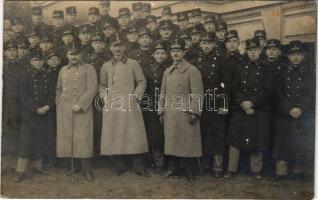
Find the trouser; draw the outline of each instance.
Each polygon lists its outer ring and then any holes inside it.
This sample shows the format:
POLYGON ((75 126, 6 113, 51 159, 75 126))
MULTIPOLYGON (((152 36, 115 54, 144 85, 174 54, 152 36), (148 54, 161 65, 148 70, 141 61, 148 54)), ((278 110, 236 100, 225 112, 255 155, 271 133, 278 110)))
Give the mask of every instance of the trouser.
POLYGON ((32 160, 24 158, 18 158, 16 171, 19 172, 26 172, 29 166, 30 167, 31 167, 41 170, 42 166, 42 161, 43 160, 39 159, 32 160))
MULTIPOLYGON (((81 168, 84 171, 91 171, 92 169, 91 162, 91 158, 73 158, 73 170, 76 170, 81 168)), ((66 167, 68 168, 72 168, 72 159, 67 159, 66 162, 66 167)))
POLYGON ((145 170, 146 168, 144 158, 145 157, 141 154, 138 154, 134 155, 117 155, 112 157, 112 158, 114 165, 114 170, 117 171, 123 171, 127 170, 128 167, 131 162, 132 166, 132 167, 135 172, 139 172, 145 170))
POLYGON ((187 173, 194 173, 196 164, 197 162, 197 158, 191 157, 182 157, 170 156, 166 159, 168 159, 168 169, 174 171, 176 171, 180 169, 180 168, 184 168, 187 173))
MULTIPOLYGON (((263 156, 262 152, 250 152, 250 167, 252 172, 254 173, 258 173, 262 170, 263 164, 263 156)), ((229 151, 229 156, 228 171, 232 172, 236 172, 238 167, 239 160, 240 154, 240 150, 232 146, 230 146, 229 151)))
POLYGON ((213 160, 212 162, 210 156, 203 156, 202 159, 202 164, 205 170, 206 169, 210 169, 211 165, 211 162, 213 163, 212 166, 213 171, 222 172, 223 170, 223 155, 221 154, 215 154, 212 156, 213 160))
MULTIPOLYGON (((276 175, 281 176, 288 175, 288 162, 283 160, 277 160, 276 163, 276 175)), ((293 166, 293 173, 300 174, 302 174, 304 171, 303 167, 303 163, 301 162, 295 162, 293 166)))

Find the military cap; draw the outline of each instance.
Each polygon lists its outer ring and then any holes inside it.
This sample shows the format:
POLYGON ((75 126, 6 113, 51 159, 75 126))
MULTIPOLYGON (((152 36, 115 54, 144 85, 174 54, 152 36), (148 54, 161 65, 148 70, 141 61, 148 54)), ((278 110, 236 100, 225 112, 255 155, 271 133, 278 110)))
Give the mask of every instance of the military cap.
POLYGON ((27 49, 29 47, 29 43, 26 41, 19 41, 17 45, 18 48, 23 49, 27 49))
POLYGON ((164 42, 160 40, 159 40, 155 42, 154 46, 154 50, 162 49, 166 51, 168 50, 167 43, 164 42))
POLYGON ((256 30, 254 33, 254 37, 261 38, 265 39, 266 41, 266 31, 264 30, 256 30))
POLYGON ((279 40, 275 39, 271 39, 267 41, 265 48, 275 47, 281 49, 281 42, 279 40))
POLYGON ((30 58, 33 59, 41 59, 42 60, 43 59, 43 55, 41 51, 42 50, 36 50, 30 53, 30 58))
POLYGON ((99 5, 105 5, 110 6, 110 1, 108 0, 101 0, 100 2, 99 0, 99 5))
POLYGON ((80 53, 81 49, 80 44, 77 42, 73 42, 67 46, 67 50, 68 52, 71 51, 71 52, 76 54, 80 53))
POLYGON ((35 37, 33 36, 37 37, 40 37, 39 33, 37 31, 33 30, 29 33, 28 37, 35 37))
POLYGON ((51 50, 46 57, 48 59, 54 56, 59 57, 59 56, 55 51, 51 50))
POLYGON ((207 15, 206 17, 205 15, 204 22, 205 23, 214 23, 215 21, 215 16, 213 15, 207 15))
POLYGON ((182 39, 178 37, 174 38, 170 46, 170 49, 180 49, 184 50, 185 48, 185 41, 182 39))
POLYGON ((102 41, 103 43, 104 39, 105 38, 103 38, 101 33, 100 32, 96 32, 98 33, 95 33, 91 40, 91 42, 96 41, 102 41))
POLYGON ((47 36, 43 36, 41 39, 41 43, 47 42, 51 42, 52 43, 53 42, 51 37, 47 36))
POLYGON ((223 19, 219 18, 215 21, 215 31, 227 30, 227 25, 225 21, 223 19))
POLYGON ((31 10, 31 14, 34 15, 43 15, 42 8, 41 6, 34 6, 36 7, 32 7, 31 10))
POLYGON ((138 11, 143 10, 143 3, 141 2, 136 2, 132 4, 132 11, 138 11))
POLYGON ((95 7, 90 7, 88 11, 88 15, 95 14, 95 15, 99 15, 99 9, 95 7))
POLYGON ((91 29, 90 31, 90 26, 88 25, 82 25, 80 28, 79 32, 81 33, 85 33, 89 32, 90 34, 91 29))
POLYGON ((11 48, 13 48, 17 49, 17 44, 14 40, 10 40, 6 42, 5 41, 4 48, 6 50, 7 50, 11 48))
POLYGON ((24 22, 23 18, 21 17, 16 17, 12 20, 12 24, 13 26, 17 24, 23 24, 24 22))
POLYGON ((147 23, 152 22, 156 22, 157 20, 156 16, 152 15, 150 15, 146 17, 146 19, 147 23))
POLYGON ((54 10, 52 14, 52 18, 64 18, 64 12, 61 10, 54 10))
POLYGON ((189 13, 189 17, 201 16, 201 10, 202 9, 198 8, 193 10, 189 13))
POLYGON ((143 4, 143 8, 144 12, 149 13, 151 13, 151 3, 148 3, 144 2, 143 4))
POLYGON ((179 21, 188 20, 188 15, 187 14, 183 12, 184 13, 178 13, 177 16, 177 20, 179 21))
POLYGON ((172 12, 171 7, 164 7, 162 10, 162 14, 165 14, 172 15, 172 12))
POLYGON ((138 32, 138 28, 137 30, 136 26, 132 25, 130 25, 128 29, 128 33, 131 33, 138 32))
POLYGON ((172 28, 172 24, 173 25, 171 20, 163 20, 159 22, 159 28, 158 26, 159 29, 166 28, 172 28))
POLYGON ((214 33, 210 33, 204 32, 202 35, 201 41, 208 41, 215 42, 216 41, 216 37, 214 33))
POLYGON ((141 28, 139 31, 139 36, 146 35, 152 36, 149 29, 145 28, 141 28))
POLYGON ((288 53, 303 52, 305 51, 304 44, 299 40, 293 40, 292 42, 291 40, 287 46, 287 51, 288 53))
POLYGON ((235 30, 230 30, 226 32, 225 35, 226 40, 228 40, 232 38, 240 38, 238 36, 238 32, 235 30))
POLYGON ((119 17, 126 15, 130 16, 130 12, 129 8, 120 8, 119 11, 119 17))
POLYGON ((73 29, 65 29, 62 34, 62 36, 69 35, 73 35, 74 34, 72 30, 73 29))
POLYGON ((254 37, 255 38, 247 39, 245 43, 246 43, 246 49, 256 48, 260 48, 260 43, 259 39, 254 37))
POLYGON ((69 6, 71 7, 67 7, 66 10, 66 14, 70 14, 77 13, 77 10, 75 6, 69 6))

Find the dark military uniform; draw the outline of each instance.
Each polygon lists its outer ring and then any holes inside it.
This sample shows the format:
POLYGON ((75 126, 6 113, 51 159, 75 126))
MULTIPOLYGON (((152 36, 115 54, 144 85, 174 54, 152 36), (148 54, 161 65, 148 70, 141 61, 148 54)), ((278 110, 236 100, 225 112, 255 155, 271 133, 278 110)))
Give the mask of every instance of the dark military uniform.
MULTIPOLYGON (((129 30, 129 26, 124 28, 125 27, 121 27, 121 25, 118 30, 118 36, 120 40, 125 42, 126 40, 127 42, 126 35, 128 34, 129 30)), ((126 15, 130 16, 130 12, 129 8, 122 8, 120 9, 119 10, 119 17, 126 15)))
MULTIPOLYGON (((158 29, 156 29, 152 31, 150 29, 150 33, 153 39, 153 41, 156 41, 160 39, 160 35, 158 31, 158 29)), ((151 22, 157 23, 157 19, 156 16, 152 15, 148 16, 146 18, 146 25, 151 22)))
MULTIPOLYGON (((48 35, 52 34, 52 26, 46 24, 42 22, 39 24, 32 24, 31 29, 29 30, 37 32, 40 36, 40 37, 44 36, 48 36, 48 35)), ((43 15, 42 11, 42 7, 38 6, 34 7, 32 7, 31 10, 32 15, 43 15)))
MULTIPOLYGON (((216 33, 218 31, 224 30, 227 31, 227 24, 223 19, 219 18, 220 19, 216 20, 215 25, 215 29, 216 33)), ((225 41, 221 41, 218 39, 216 43, 216 50, 220 53, 222 57, 225 55, 226 49, 225 45, 225 41)))

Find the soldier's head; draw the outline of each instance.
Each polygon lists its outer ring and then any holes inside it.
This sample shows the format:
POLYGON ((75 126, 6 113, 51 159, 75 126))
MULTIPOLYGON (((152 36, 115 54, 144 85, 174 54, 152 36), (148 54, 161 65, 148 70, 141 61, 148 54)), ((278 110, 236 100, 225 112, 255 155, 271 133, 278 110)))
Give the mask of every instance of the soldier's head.
POLYGON ((139 36, 138 30, 137 30, 136 26, 132 25, 129 28, 128 32, 126 36, 127 41, 131 43, 133 43, 138 42, 139 36))
POLYGON ((305 56, 304 52, 305 52, 304 44, 301 41, 297 40, 293 40, 295 41, 290 41, 287 48, 287 55, 288 59, 292 64, 296 66, 298 65, 304 60, 305 56))
POLYGON ((99 6, 100 14, 103 16, 109 15, 110 7, 110 1, 108 0, 102 0, 99 2, 99 6))
POLYGON ((204 27, 205 31, 209 33, 211 32, 215 32, 215 17, 213 15, 209 15, 205 17, 203 25, 204 25, 204 27))
POLYGON ((202 9, 198 8, 193 10, 189 13, 189 18, 190 22, 194 25, 200 24, 202 20, 201 11, 201 10, 202 9))
POLYGON ((173 61, 178 62, 182 61, 184 56, 185 44, 184 40, 178 37, 176 38, 174 38, 170 46, 170 50, 171 56, 173 60, 173 61))
POLYGON ((196 27, 192 28, 190 35, 192 42, 192 44, 199 44, 201 39, 201 34, 200 30, 196 27))
POLYGON ((160 40, 158 41, 156 41, 154 48, 153 56, 156 62, 161 63, 165 61, 167 59, 168 55, 168 48, 165 43, 160 40))
POLYGON ((43 18, 42 7, 40 6, 34 6, 36 7, 32 7, 31 10, 31 14, 32 22, 36 25, 41 24, 43 20, 43 18))
POLYGON ((29 54, 29 44, 25 41, 20 41, 17 46, 18 48, 18 56, 21 60, 22 59, 28 56, 29 54))
POLYGON ((164 20, 171 20, 172 16, 172 12, 171 7, 167 7, 169 6, 165 7, 162 9, 162 14, 161 19, 164 20))
POLYGON ((51 51, 47 57, 46 61, 49 68, 53 69, 57 69, 61 63, 61 60, 56 52, 52 51, 52 53, 51 51))
POLYGON ((149 30, 146 28, 141 28, 139 31, 139 37, 138 42, 141 47, 149 47, 151 45, 152 41, 152 37, 149 30))
POLYGON ((16 59, 18 54, 17 53, 17 45, 15 41, 11 40, 7 41, 4 45, 4 54, 6 59, 8 60, 12 60, 16 59))
POLYGON ((146 28, 148 28, 151 32, 156 31, 157 27, 158 27, 157 22, 156 16, 152 15, 150 15, 146 17, 146 28))
POLYGON ((92 37, 92 35, 90 31, 89 27, 84 25, 84 26, 80 28, 79 34, 79 38, 82 44, 86 44, 91 42, 90 41, 92 37))
POLYGON ((17 17, 13 20, 12 25, 12 30, 16 33, 23 33, 25 29, 24 24, 24 22, 22 18, 21 17, 17 17))
POLYGON ((65 9, 66 16, 65 14, 65 19, 67 23, 74 24, 76 20, 77 12, 77 10, 75 6, 70 6, 65 9))
POLYGON ((28 36, 28 40, 31 47, 33 47, 37 46, 40 42, 40 37, 38 33, 34 31, 32 31, 28 36))
POLYGON ((36 69, 40 69, 43 68, 44 64, 45 63, 44 58, 40 50, 36 50, 38 51, 33 52, 30 57, 30 62, 32 67, 36 69))
POLYGON ((180 13, 177 15, 177 19, 178 25, 182 31, 184 29, 188 26, 189 22, 189 21, 187 13, 182 12, 184 13, 180 13))
POLYGON ((11 22, 9 18, 5 17, 3 21, 3 25, 4 33, 6 31, 10 31, 12 27, 11 22))
POLYGON ((254 33, 254 37, 259 39, 261 48, 262 50, 266 44, 266 39, 267 41, 266 35, 266 31, 264 30, 256 30, 254 33))
POLYGON ((251 38, 253 39, 248 39, 245 41, 246 45, 247 54, 250 60, 253 61, 257 61, 260 57, 262 51, 261 48, 260 43, 258 39, 259 38, 251 38))
POLYGON ((228 52, 234 52, 238 50, 239 44, 239 39, 238 34, 236 30, 229 30, 225 35, 226 40, 225 41, 225 45, 228 52))
POLYGON ((91 43, 91 45, 95 53, 99 53, 103 52, 105 47, 105 43, 103 37, 102 38, 102 33, 97 32, 92 38, 91 43))
POLYGON ((143 3, 141 2, 136 2, 132 4, 132 13, 133 11, 132 15, 134 19, 138 19, 143 18, 144 14, 143 3))
POLYGON ((215 45, 216 37, 214 33, 205 33, 207 32, 203 33, 202 38, 200 42, 200 47, 202 51, 204 54, 208 54, 214 49, 215 45))
POLYGON ((215 33, 218 40, 222 42, 225 41, 225 34, 227 31, 227 25, 225 21, 223 19, 219 18, 215 21, 215 33))
POLYGON ((190 36, 184 32, 183 32, 178 36, 185 41, 185 50, 189 50, 190 49, 192 45, 192 41, 190 36))
POLYGON ((67 45, 75 41, 75 38, 73 34, 74 34, 72 30, 68 29, 64 30, 64 31, 62 35, 62 40, 65 45, 67 45))
POLYGON ((265 52, 269 61, 273 61, 278 59, 282 52, 281 51, 281 44, 279 40, 275 39, 271 39, 267 41, 265 48, 265 52))
POLYGON ((48 36, 43 36, 41 39, 40 43, 39 47, 40 45, 41 50, 45 52, 51 50, 53 47, 53 43, 52 39, 48 36))
POLYGON ((114 57, 121 57, 125 55, 126 51, 127 48, 125 43, 121 41, 117 36, 116 38, 111 44, 110 49, 114 57))
POLYGON ((129 26, 130 20, 130 12, 129 8, 122 8, 120 9, 119 10, 119 15, 118 19, 119 25, 123 28, 127 28, 129 26))
POLYGON ((81 61, 82 55, 80 47, 80 44, 73 42, 75 43, 71 43, 68 47, 67 52, 67 57, 69 61, 69 64, 74 65, 78 64, 81 61))
POLYGON ((94 24, 98 22, 100 18, 100 16, 99 9, 95 7, 90 7, 88 11, 88 22, 92 24, 94 24))
POLYGON ((54 27, 61 28, 64 24, 64 12, 61 10, 54 10, 52 14, 52 24, 54 27))
POLYGON ((102 26, 102 31, 104 35, 105 38, 112 38, 116 33, 115 24, 111 21, 103 21, 102 26))
POLYGON ((163 20, 161 21, 160 21, 159 25, 158 29, 159 27, 159 33, 162 40, 169 40, 171 37, 173 33, 172 26, 172 21, 170 20, 163 20))
POLYGON ((144 18, 146 18, 151 15, 151 7, 152 7, 151 3, 145 2, 143 4, 144 18))

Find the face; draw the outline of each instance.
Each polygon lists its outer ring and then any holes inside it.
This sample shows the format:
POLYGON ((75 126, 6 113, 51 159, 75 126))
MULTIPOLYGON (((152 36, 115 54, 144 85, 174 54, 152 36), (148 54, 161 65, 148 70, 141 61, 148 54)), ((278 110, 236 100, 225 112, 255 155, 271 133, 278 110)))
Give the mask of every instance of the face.
POLYGON ((124 16, 119 17, 118 21, 121 27, 127 27, 129 25, 130 21, 130 16, 126 15, 122 15, 124 16))
POLYGON ((73 35, 69 34, 68 35, 64 35, 62 36, 62 40, 64 43, 65 44, 69 44, 73 42, 74 40, 75 39, 73 35))
POLYGON ((157 23, 150 21, 152 22, 148 22, 146 26, 146 28, 147 28, 151 31, 155 31, 157 27, 157 23))
POLYGON ((300 52, 295 52, 293 53, 289 53, 288 56, 289 61, 293 64, 296 65, 300 64, 303 60, 304 58, 304 53, 300 52))
POLYGON ((147 47, 151 44, 152 40, 150 35, 144 34, 143 36, 142 34, 138 40, 138 42, 140 45, 141 46, 147 47))
POLYGON ((4 54, 5 54, 6 59, 11 60, 15 59, 17 56, 17 49, 15 48, 10 48, 6 50, 5 50, 4 54))
POLYGON ((183 19, 179 21, 178 22, 179 27, 181 27, 181 29, 186 28, 189 22, 187 19, 183 19))
POLYGON ((103 33, 106 38, 111 38, 114 34, 115 36, 116 31, 115 28, 111 27, 107 27, 103 29, 103 33))
POLYGON ((79 63, 81 59, 81 53, 75 53, 71 51, 68 51, 67 53, 67 57, 69 61, 69 63, 74 65, 79 63))
POLYGON ((24 27, 23 24, 19 24, 21 23, 17 24, 16 23, 13 27, 12 25, 12 30, 16 33, 20 33, 24 31, 24 27))
POLYGON ((105 45, 106 44, 102 41, 92 41, 91 45, 94 50, 94 52, 99 53, 103 52, 105 45))
POLYGON ((61 62, 61 61, 58 56, 51 56, 47 61, 48 66, 51 68, 55 68, 59 66, 61 62))
POLYGON ((171 28, 161 28, 159 31, 159 33, 162 39, 167 40, 171 38, 173 32, 171 28))
POLYGON ((10 20, 7 19, 3 21, 3 24, 4 30, 10 30, 11 28, 11 24, 10 20))
POLYGON ((222 30, 216 31, 215 34, 218 39, 218 40, 222 41, 225 40, 225 36, 226 30, 224 29, 222 30))
POLYGON ((126 46, 122 44, 112 44, 110 48, 111 51, 114 56, 122 56, 124 55, 126 50, 126 46))
POLYGON ((36 58, 32 58, 30 62, 31 62, 32 67, 36 69, 41 69, 42 68, 44 64, 44 60, 36 58))
POLYGON ((196 17, 191 17, 190 20, 193 24, 197 24, 201 23, 202 17, 200 16, 194 16, 196 17))
POLYGON ((129 42, 132 43, 137 42, 139 38, 138 32, 131 32, 133 33, 128 33, 126 37, 129 42))
POLYGON ((35 24, 40 24, 42 22, 43 18, 43 16, 39 15, 32 15, 32 22, 35 24))
POLYGON ((79 38, 81 41, 81 43, 89 43, 91 39, 92 36, 90 32, 81 32, 83 33, 79 33, 79 38))
POLYGON ((211 33, 209 32, 214 32, 215 30, 215 26, 213 22, 206 22, 208 23, 204 23, 204 28, 206 32, 211 33))
POLYGON ((59 28, 63 26, 64 24, 64 19, 62 18, 53 18, 52 20, 52 24, 54 27, 58 27, 59 28))
POLYGON ((255 61, 259 59, 260 58, 261 50, 260 48, 250 48, 252 49, 248 49, 247 52, 248 56, 251 61, 255 61))
POLYGON ((211 52, 215 46, 215 43, 211 41, 201 41, 200 44, 201 50, 202 48, 203 53, 207 54, 211 52))
POLYGON ((51 48, 52 50, 53 44, 50 42, 41 42, 40 45, 41 50, 44 51, 49 51, 51 48))
POLYGON ((199 43, 201 39, 201 35, 198 33, 194 33, 196 34, 192 34, 191 37, 192 43, 198 44, 199 43))
POLYGON ((77 13, 68 13, 70 14, 66 14, 65 17, 66 22, 71 23, 69 24, 74 24, 76 20, 77 13))
POLYGON ((171 56, 174 62, 175 61, 177 62, 182 60, 184 55, 184 51, 181 49, 171 49, 171 56))
POLYGON ((100 5, 99 8, 100 14, 104 16, 109 14, 110 8, 110 7, 111 6, 107 5, 103 4, 105 5, 100 5))
POLYGON ((281 54, 281 50, 279 48, 273 47, 268 48, 266 50, 266 54, 269 60, 274 60, 278 59, 278 58, 281 54))
POLYGON ((31 38, 30 36, 28 40, 31 46, 35 46, 39 44, 40 42, 40 37, 36 36, 32 36, 31 38))
POLYGON ((100 16, 96 14, 89 14, 88 17, 88 21, 91 23, 95 23, 99 20, 100 16))
POLYGON ((167 57, 167 52, 163 49, 158 49, 154 51, 153 56, 156 61, 156 62, 161 63, 165 61, 167 57))
POLYGON ((226 47, 229 52, 233 52, 237 51, 239 45, 239 41, 238 38, 231 38, 227 40, 225 44, 226 47))
POLYGON ((26 48, 18 48, 18 54, 19 58, 23 58, 27 56, 29 52, 30 51, 26 48))

